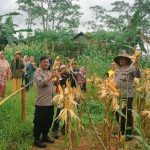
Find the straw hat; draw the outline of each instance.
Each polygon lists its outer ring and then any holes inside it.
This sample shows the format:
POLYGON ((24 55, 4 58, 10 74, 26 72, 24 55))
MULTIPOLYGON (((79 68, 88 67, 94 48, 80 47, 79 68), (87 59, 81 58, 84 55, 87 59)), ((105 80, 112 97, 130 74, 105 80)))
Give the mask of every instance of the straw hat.
POLYGON ((128 61, 128 65, 131 65, 132 61, 129 55, 125 53, 123 54, 121 54, 115 57, 114 60, 117 65, 120 66, 119 60, 121 59, 119 58, 124 58, 128 61))
POLYGON ((20 54, 21 54, 21 51, 17 51, 16 50, 15 55, 20 54))

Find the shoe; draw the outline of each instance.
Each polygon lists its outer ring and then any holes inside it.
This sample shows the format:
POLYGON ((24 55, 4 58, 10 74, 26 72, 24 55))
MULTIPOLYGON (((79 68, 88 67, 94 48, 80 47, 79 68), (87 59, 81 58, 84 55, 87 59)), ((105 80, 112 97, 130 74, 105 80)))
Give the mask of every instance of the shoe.
POLYGON ((45 145, 42 141, 38 140, 35 140, 34 143, 35 146, 39 148, 46 148, 46 143, 45 145))
POLYGON ((42 142, 50 143, 54 143, 56 141, 54 139, 47 136, 47 137, 42 138, 42 142))
POLYGON ((52 135, 54 139, 58 139, 59 136, 57 131, 53 131, 53 135, 52 135))
POLYGON ((133 139, 132 136, 133 135, 126 135, 125 137, 125 141, 129 141, 133 139))

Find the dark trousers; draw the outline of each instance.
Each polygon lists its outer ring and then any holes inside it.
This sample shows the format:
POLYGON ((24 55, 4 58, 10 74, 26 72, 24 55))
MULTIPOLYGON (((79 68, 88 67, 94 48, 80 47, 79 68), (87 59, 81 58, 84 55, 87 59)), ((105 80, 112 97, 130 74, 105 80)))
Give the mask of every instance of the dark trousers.
POLYGON ((33 119, 34 127, 33 131, 34 139, 36 140, 40 140, 40 139, 41 133, 43 137, 47 137, 48 135, 49 129, 50 129, 53 122, 54 108, 54 106, 36 106, 35 108, 34 121, 33 119))
POLYGON ((131 97, 127 99, 124 98, 123 100, 123 104, 124 102, 126 107, 122 108, 122 112, 126 117, 126 119, 123 115, 122 117, 117 111, 116 113, 116 117, 118 122, 121 123, 121 134, 124 135, 124 134, 128 135, 132 135, 133 121, 132 111, 133 107, 132 104, 133 106, 132 102, 133 104, 133 97, 131 97), (120 120, 121 122, 118 121, 120 120), (120 118, 122 119, 119 119, 120 118))
MULTIPOLYGON (((56 132, 54 131, 58 131, 59 127, 59 124, 60 120, 58 119, 56 119, 54 122, 52 130, 52 131, 56 132)), ((60 112, 62 109, 61 108, 57 108, 57 110, 55 118, 57 118, 60 112)), ((65 122, 62 128, 62 130, 65 130, 65 122)))

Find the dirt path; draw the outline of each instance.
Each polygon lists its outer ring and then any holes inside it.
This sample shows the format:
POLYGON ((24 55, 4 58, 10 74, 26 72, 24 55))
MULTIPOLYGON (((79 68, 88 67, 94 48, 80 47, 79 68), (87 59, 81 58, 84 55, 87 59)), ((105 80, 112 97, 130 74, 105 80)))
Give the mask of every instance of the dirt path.
MULTIPOLYGON (((40 149, 42 148, 39 148, 33 146, 32 150, 65 150, 66 148, 65 149, 64 137, 62 136, 61 135, 57 141, 56 139, 54 144, 47 144, 47 147, 43 149, 44 148, 40 149)), ((73 146, 73 150, 91 150, 89 146, 88 148, 88 144, 86 143, 82 140, 81 139, 80 146, 74 145, 73 146)))
MULTIPOLYGON (((85 129, 83 135, 83 136, 80 141, 80 145, 78 147, 75 141, 73 143, 73 150, 101 150, 99 146, 99 144, 96 138, 95 139, 95 134, 94 134, 92 129, 85 129)), ((58 140, 57 141, 56 139, 54 144, 47 144, 47 148, 43 149, 37 148, 38 147, 33 147, 32 150, 67 150, 64 143, 64 136, 60 136, 58 140)), ((136 139, 134 139, 125 143, 125 147, 123 148, 119 148, 119 150, 141 150, 143 149, 139 148, 139 141, 138 143, 136 139)), ((117 141, 116 137, 112 137, 111 148, 111 150, 118 150, 117 145, 117 141)))
MULTIPOLYGON (((58 138, 60 139, 57 140, 56 139, 54 144, 47 144, 47 147, 43 149, 39 148, 33 146, 32 150, 65 150, 64 140, 62 136, 58 138)), ((73 150, 91 150, 90 147, 87 147, 89 146, 83 143, 85 142, 81 141, 81 143, 79 147, 77 145, 73 145, 73 150)))

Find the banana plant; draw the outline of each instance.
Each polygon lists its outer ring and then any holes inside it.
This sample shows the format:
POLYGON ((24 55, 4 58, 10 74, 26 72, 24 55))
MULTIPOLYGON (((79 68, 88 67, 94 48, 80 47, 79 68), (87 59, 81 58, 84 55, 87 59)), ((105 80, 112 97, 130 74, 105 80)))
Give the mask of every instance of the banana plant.
POLYGON ((21 15, 21 14, 17 12, 13 12, 8 14, 2 15, 0 17, 0 51, 5 50, 3 49, 7 46, 6 45, 15 43, 16 44, 18 43, 18 39, 15 37, 14 36, 15 33, 20 32, 29 32, 33 31, 29 29, 25 29, 15 30, 15 28, 13 27, 18 26, 14 24, 13 21, 13 16, 21 15), (6 17, 6 21, 3 23, 2 21, 3 17, 6 17))

